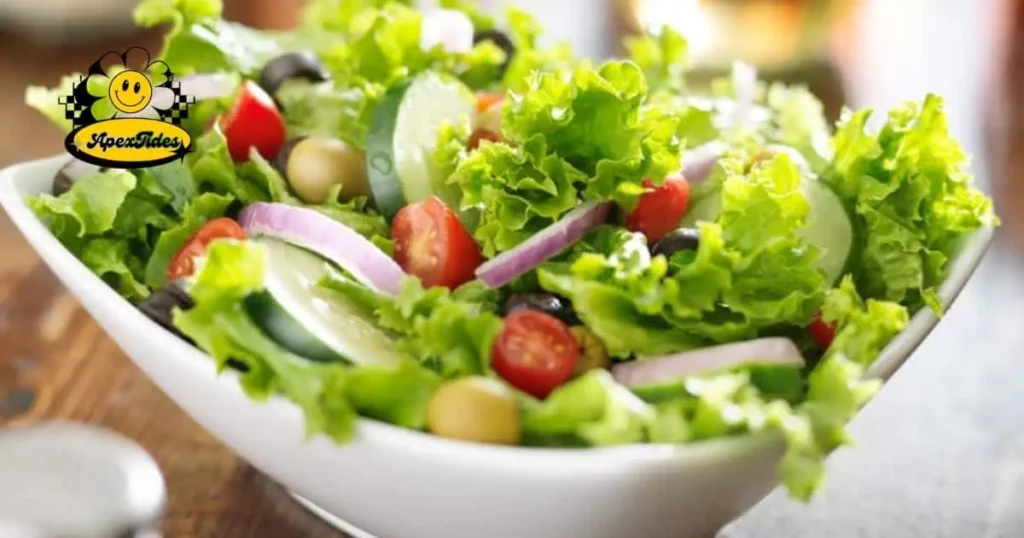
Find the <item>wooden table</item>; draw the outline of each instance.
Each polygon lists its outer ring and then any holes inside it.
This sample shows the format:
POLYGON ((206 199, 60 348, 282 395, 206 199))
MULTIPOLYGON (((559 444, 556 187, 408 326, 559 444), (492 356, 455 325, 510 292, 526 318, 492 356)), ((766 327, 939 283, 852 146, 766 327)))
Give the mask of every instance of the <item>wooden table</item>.
MULTIPOLYGON (((1017 508, 1024 500, 1024 362, 1020 358, 1024 324, 1024 264, 1013 237, 1024 237, 1022 221, 1012 217, 979 276, 917 355, 855 422, 853 429, 860 446, 832 457, 826 489, 809 507, 792 504, 776 493, 723 534, 729 538, 847 536, 1024 536, 1024 520, 1017 508)), ((278 486, 238 458, 177 408, 122 354, 43 266, 0 214, 0 412, 0 424, 20 424, 47 419, 77 420, 111 428, 136 440, 157 458, 169 485, 169 507, 163 530, 170 537, 219 537, 342 536, 297 506, 278 486)), ((0 165, 51 154, 60 148, 60 135, 20 104, 25 83, 52 83, 56 74, 82 68, 111 44, 55 53, 18 49, 18 57, 7 53, 17 48, 12 40, 0 37, 0 114, 7 126, 0 130, 0 165)), ((937 66, 906 74, 904 68, 874 64, 864 68, 874 76, 900 81, 861 100, 886 105, 922 84, 948 96, 955 129, 986 169, 977 112, 977 86, 965 83, 977 58, 950 57, 929 47, 927 57, 916 61, 937 66)), ((1007 173, 990 182, 1004 214, 1024 205, 1024 177, 1015 161, 997 168, 1007 173)), ((972 15, 972 0, 954 0, 936 16, 954 25, 972 15)), ((979 36, 940 32, 927 38, 930 44, 955 34, 954 50, 979 36)), ((126 37, 125 43, 155 43, 153 35, 126 37)))

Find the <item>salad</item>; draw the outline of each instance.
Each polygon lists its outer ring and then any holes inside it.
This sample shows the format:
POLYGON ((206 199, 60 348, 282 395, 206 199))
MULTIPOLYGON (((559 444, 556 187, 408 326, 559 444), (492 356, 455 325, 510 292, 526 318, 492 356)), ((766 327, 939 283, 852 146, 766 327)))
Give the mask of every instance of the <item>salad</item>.
MULTIPOLYGON (((772 430, 787 441, 780 473, 792 496, 806 500, 820 483, 824 456, 847 440, 844 425, 880 386, 864 372, 919 308, 942 309, 936 293, 959 241, 979 228, 998 225, 988 198, 973 187, 963 150, 949 135, 941 98, 932 95, 889 111, 880 130, 867 129, 872 110, 846 111, 834 129, 825 120, 820 103, 804 87, 762 83, 753 69, 740 63, 705 96, 687 88, 687 41, 669 28, 626 40, 627 58, 596 64, 575 58, 566 45, 541 46, 537 21, 515 8, 499 19, 485 17, 465 1, 451 0, 423 13, 402 2, 314 0, 293 32, 265 32, 224 21, 218 0, 144 0, 134 12, 140 26, 169 25, 160 57, 196 102, 182 123, 195 141, 184 159, 140 170, 101 169, 72 159, 55 178, 53 192, 28 199, 33 210, 81 261, 146 314, 208 353, 221 371, 233 369, 253 400, 282 393, 303 410, 310 434, 349 441, 359 416, 458 440, 495 444, 582 448, 637 443, 682 444, 772 430)), ((59 98, 81 79, 71 74, 55 88, 28 88, 26 102, 69 130, 59 98)))

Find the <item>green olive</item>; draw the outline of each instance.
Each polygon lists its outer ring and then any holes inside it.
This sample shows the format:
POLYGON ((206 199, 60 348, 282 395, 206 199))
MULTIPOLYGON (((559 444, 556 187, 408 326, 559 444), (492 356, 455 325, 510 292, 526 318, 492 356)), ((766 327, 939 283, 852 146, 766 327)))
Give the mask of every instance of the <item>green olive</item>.
POLYGON ((578 376, 595 369, 606 369, 610 367, 612 362, 608 354, 604 344, 598 336, 584 326, 572 326, 570 330, 579 344, 580 348, 579 360, 574 368, 573 375, 578 376))
POLYGON ((467 377, 448 382, 435 392, 428 404, 428 425, 431 432, 442 437, 493 444, 516 445, 521 443, 520 409, 510 390, 497 380, 480 377, 467 377))
POLYGON ((345 201, 357 196, 370 196, 370 190, 363 152, 351 147, 340 140, 323 137, 309 137, 300 141, 292 148, 285 167, 285 174, 292 189, 305 202, 315 204, 323 203, 334 185, 341 185, 340 200, 345 201))

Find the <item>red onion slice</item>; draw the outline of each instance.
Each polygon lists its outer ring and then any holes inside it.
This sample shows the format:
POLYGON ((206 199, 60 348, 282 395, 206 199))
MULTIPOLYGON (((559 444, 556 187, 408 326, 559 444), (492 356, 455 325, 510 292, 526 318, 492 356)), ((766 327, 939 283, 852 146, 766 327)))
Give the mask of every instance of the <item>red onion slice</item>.
POLYGON ((728 148, 725 144, 719 141, 714 141, 685 151, 681 162, 681 172, 683 176, 691 186, 703 183, 709 176, 712 169, 722 155, 724 155, 728 148))
POLYGON ((677 380, 690 376, 703 374, 753 363, 804 366, 804 360, 797 346, 787 338, 773 337, 711 347, 655 358, 648 358, 616 365, 612 369, 613 377, 620 383, 627 386, 637 386, 677 380))
POLYGON ((398 293, 400 283, 405 274, 394 260, 361 235, 344 225, 314 210, 280 203, 261 203, 252 204, 245 208, 240 215, 239 222, 249 235, 273 237, 314 252, 335 263, 350 273, 358 281, 376 291, 393 295, 398 293))
POLYGON ((178 81, 182 94, 193 98, 197 101, 229 97, 237 88, 237 79, 232 75, 221 73, 207 73, 187 76, 178 81))
POLYGON ((447 53, 467 53, 473 49, 473 43, 474 27, 472 22, 463 12, 449 9, 433 9, 425 12, 422 20, 420 46, 425 52, 440 44, 447 53))
POLYGON ((475 275, 487 285, 493 288, 501 287, 559 253, 577 241, 589 230, 605 221, 611 209, 611 202, 592 202, 580 206, 568 213, 557 222, 549 226, 516 247, 499 255, 478 267, 475 275))

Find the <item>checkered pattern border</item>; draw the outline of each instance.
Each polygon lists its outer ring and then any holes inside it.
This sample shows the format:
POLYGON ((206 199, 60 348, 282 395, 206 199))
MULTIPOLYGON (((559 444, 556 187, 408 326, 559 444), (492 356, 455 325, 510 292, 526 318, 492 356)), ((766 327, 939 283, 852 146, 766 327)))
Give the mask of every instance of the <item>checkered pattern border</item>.
POLYGON ((167 110, 162 112, 161 116, 170 122, 177 125, 183 120, 188 118, 189 107, 195 102, 194 97, 182 94, 179 81, 173 81, 169 86, 174 95, 174 100, 171 106, 167 110))
MULTIPOLYGON (((58 103, 64 107, 64 114, 66 119, 72 122, 75 127, 81 124, 81 118, 84 111, 88 108, 86 105, 79 103, 75 100, 74 95, 66 95, 58 98, 58 103)), ((73 87, 76 87, 84 81, 84 77, 79 77, 79 81, 75 83, 73 87)))

